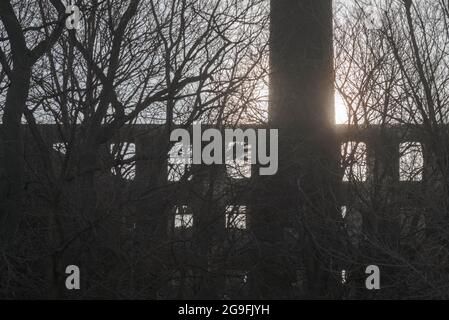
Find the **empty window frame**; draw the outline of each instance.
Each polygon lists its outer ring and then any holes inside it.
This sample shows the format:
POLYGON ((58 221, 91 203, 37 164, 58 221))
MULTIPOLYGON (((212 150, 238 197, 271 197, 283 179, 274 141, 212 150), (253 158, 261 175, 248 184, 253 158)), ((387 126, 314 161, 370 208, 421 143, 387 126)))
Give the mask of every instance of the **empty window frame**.
POLYGON ((407 142, 399 144, 399 181, 421 181, 423 177, 423 171, 424 163, 422 145, 418 142, 407 142))
POLYGON ((65 155, 67 151, 67 149, 65 143, 61 142, 56 142, 58 143, 53 143, 52 148, 56 151, 62 155, 65 155))
POLYGON ((227 229, 231 229, 246 230, 248 226, 247 215, 247 207, 245 206, 239 206, 231 205, 226 207, 226 219, 225 226, 227 229))
POLYGON ((191 211, 189 210, 188 206, 182 205, 184 206, 176 206, 174 210, 175 211, 174 222, 174 228, 177 229, 188 229, 193 227, 194 220, 193 219, 193 215, 191 211))
POLYGON ((134 143, 129 143, 125 142, 118 144, 111 144, 110 149, 113 156, 116 162, 114 166, 111 169, 112 174, 119 176, 127 180, 134 180, 136 172, 136 168, 135 161, 130 160, 135 157, 136 149, 134 143))
POLYGON ((227 147, 230 153, 232 149, 232 156, 230 159, 226 159, 226 164, 227 176, 233 179, 245 179, 251 178, 251 145, 243 142, 230 142, 227 147), (237 147, 243 147, 243 154, 237 154, 237 147))
POLYGON ((341 273, 341 284, 343 284, 343 285, 347 283, 347 272, 346 270, 342 270, 341 273))
POLYGON ((190 170, 192 162, 192 150, 190 145, 187 149, 181 142, 177 142, 172 148, 169 153, 168 162, 168 182, 177 182, 181 180, 184 176, 190 170))
POLYGON ((352 181, 363 182, 367 181, 367 148, 365 143, 361 142, 349 141, 350 142, 343 143, 341 147, 342 162, 342 166, 344 170, 343 181, 346 182, 352 181))
POLYGON ((341 206, 340 211, 341 215, 343 219, 346 217, 347 213, 347 206, 345 205, 343 206, 341 206))

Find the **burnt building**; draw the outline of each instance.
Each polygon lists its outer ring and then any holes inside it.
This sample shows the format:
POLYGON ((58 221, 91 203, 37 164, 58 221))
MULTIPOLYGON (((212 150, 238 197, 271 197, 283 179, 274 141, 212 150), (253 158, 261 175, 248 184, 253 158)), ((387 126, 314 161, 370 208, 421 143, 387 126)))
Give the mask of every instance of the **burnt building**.
MULTIPOLYGON (((82 287, 92 288, 83 297, 117 297, 121 291, 124 297, 161 299, 186 298, 220 299, 233 298, 297 299, 302 298, 335 298, 343 295, 345 281, 342 277, 351 267, 344 258, 348 246, 335 234, 349 227, 358 246, 363 246, 363 240, 357 235, 384 232, 387 241, 398 242, 397 224, 389 217, 373 216, 354 193, 354 185, 376 186, 380 198, 390 198, 403 203, 402 207, 420 208, 419 194, 429 192, 426 187, 425 156, 419 168, 407 168, 413 172, 408 177, 401 166, 400 150, 408 141, 416 154, 422 153, 425 143, 418 132, 397 127, 383 128, 377 127, 357 128, 345 125, 336 126, 334 120, 332 0, 272 0, 271 5, 271 71, 269 121, 265 129, 279 129, 279 170, 275 176, 258 176, 258 166, 247 163, 251 150, 247 147, 246 160, 220 165, 197 165, 179 161, 178 156, 189 151, 169 142, 166 125, 127 125, 119 130, 112 141, 103 142, 100 161, 92 165, 98 196, 95 200, 78 190, 84 185, 69 173, 63 178, 68 184, 57 188, 61 202, 68 205, 54 205, 65 213, 57 219, 51 216, 54 208, 48 206, 48 199, 41 199, 42 186, 39 182, 47 178, 46 169, 58 174, 70 157, 69 137, 56 125, 37 125, 46 141, 33 141, 32 128, 26 128, 27 187, 31 196, 26 199, 29 225, 21 227, 24 232, 36 225, 43 229, 58 222, 59 231, 39 236, 40 240, 56 251, 50 258, 59 259, 57 264, 44 260, 36 263, 36 270, 54 280, 55 295, 75 297, 77 293, 65 293, 63 287, 64 265, 74 264, 87 271, 82 287), (93 201, 100 210, 90 217, 82 210, 84 201, 93 201), (51 165, 39 158, 39 149, 44 145, 52 151, 51 165), (100 280, 115 283, 113 291, 96 285, 100 280), (98 238, 84 235, 97 228, 98 238)), ((243 124, 242 129, 261 128, 243 124)), ((361 266, 356 266, 354 273, 360 272, 361 266)), ((423 224, 418 216, 416 224, 423 224)), ((367 266, 377 261, 366 261, 367 266)))

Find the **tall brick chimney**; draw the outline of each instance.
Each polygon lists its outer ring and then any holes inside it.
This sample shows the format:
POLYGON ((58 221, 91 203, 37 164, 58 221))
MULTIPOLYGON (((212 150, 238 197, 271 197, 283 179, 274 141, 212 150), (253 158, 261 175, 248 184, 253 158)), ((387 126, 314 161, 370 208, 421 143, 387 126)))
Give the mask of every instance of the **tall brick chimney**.
MULTIPOLYGON (((304 290, 307 297, 324 297, 329 288, 329 284, 333 281, 327 265, 330 261, 322 251, 322 246, 328 246, 332 238, 334 220, 338 215, 336 203, 338 184, 339 147, 336 141, 334 107, 333 37, 332 0, 271 0, 271 29, 270 50, 271 54, 270 115, 270 127, 279 129, 279 172, 270 185, 271 201, 279 208, 272 219, 279 220, 278 231, 284 233, 293 227, 298 234, 298 246, 303 248, 291 269, 300 268, 305 274, 306 282, 304 290)), ((279 234, 279 241, 284 236, 279 234)))

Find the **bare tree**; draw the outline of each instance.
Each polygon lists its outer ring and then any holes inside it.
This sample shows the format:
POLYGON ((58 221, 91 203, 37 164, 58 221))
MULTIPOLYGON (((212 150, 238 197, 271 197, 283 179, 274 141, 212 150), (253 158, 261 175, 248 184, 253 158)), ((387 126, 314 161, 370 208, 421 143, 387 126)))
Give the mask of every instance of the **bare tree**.
POLYGON ((0 6, 0 12, 2 24, 2 45, 4 49, 0 49, 0 60, 2 68, 2 73, 6 74, 8 84, 2 120, 3 124, 2 129, 3 152, 2 163, 3 169, 1 191, 3 195, 1 205, 2 209, 1 221, 2 227, 1 231, 3 243, 7 245, 12 241, 21 217, 24 182, 23 135, 21 124, 22 117, 25 112, 33 67, 54 44, 61 35, 65 21, 65 10, 61 1, 49 1, 56 12, 51 18, 44 14, 35 19, 34 12, 38 7, 50 6, 44 3, 12 3, 8 1, 3 1, 0 6), (30 35, 34 35, 30 42, 30 35))
POLYGON ((405 1, 357 1, 352 5, 342 1, 337 5, 339 12, 336 24, 336 63, 337 77, 336 86, 343 99, 348 110, 348 123, 340 128, 348 133, 343 137, 365 145, 364 160, 355 155, 357 147, 344 155, 347 160, 344 165, 356 172, 356 168, 364 167, 365 173, 364 184, 354 173, 351 180, 359 183, 352 183, 347 210, 347 223, 354 226, 354 219, 358 220, 359 241, 351 258, 354 278, 359 279, 356 266, 376 261, 388 272, 385 281, 391 289, 382 291, 383 297, 420 298, 446 298, 447 278, 443 269, 439 267, 447 263, 447 195, 447 119, 447 34, 447 1, 405 1), (374 28, 368 15, 367 5, 372 6, 377 23, 374 28))
MULTIPOLYGON (((167 158, 173 143, 168 142, 170 133, 175 126, 188 128, 196 121, 220 127, 237 125, 243 122, 264 122, 266 112, 260 102, 265 98, 261 92, 267 80, 267 35, 268 15, 265 1, 173 1, 155 0, 147 1, 76 1, 82 15, 79 29, 62 32, 52 48, 43 54, 30 78, 30 92, 24 114, 36 156, 27 168, 29 182, 27 202, 37 204, 30 210, 24 210, 26 218, 23 229, 31 233, 40 225, 45 225, 47 231, 39 234, 40 242, 36 243, 30 233, 15 238, 23 246, 8 262, 11 277, 21 284, 23 271, 14 267, 20 262, 36 264, 41 278, 28 287, 29 292, 55 297, 63 296, 61 283, 65 265, 74 260, 87 266, 90 288, 84 296, 155 297, 171 278, 176 268, 168 267, 175 258, 166 255, 177 240, 167 236, 167 217, 172 209, 171 199, 174 195, 165 172, 167 158), (143 168, 150 168, 146 177, 135 176, 136 162, 143 168), (133 152, 136 147, 141 148, 141 141, 151 141, 151 147, 133 152), (123 241, 115 238, 124 231, 123 241), (46 284, 43 289, 37 286, 40 281, 46 284), (117 177, 111 180, 111 169, 117 177), (116 260, 115 267, 106 266, 116 260)), ((204 204, 210 202, 205 191, 204 204)), ((4 287, 6 294, 13 284, 4 287)), ((180 183, 187 182, 187 175, 180 183)))

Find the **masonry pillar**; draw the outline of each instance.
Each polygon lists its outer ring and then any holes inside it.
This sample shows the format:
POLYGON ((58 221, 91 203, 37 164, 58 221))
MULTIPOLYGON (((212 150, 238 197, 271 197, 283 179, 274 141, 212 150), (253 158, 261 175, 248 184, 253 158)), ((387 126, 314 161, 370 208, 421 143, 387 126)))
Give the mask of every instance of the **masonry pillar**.
POLYGON ((328 297, 330 284, 339 282, 336 276, 338 269, 333 260, 333 248, 336 238, 337 200, 339 149, 336 141, 333 98, 334 92, 333 53, 332 0, 271 0, 271 23, 270 58, 271 68, 270 91, 270 127, 279 129, 279 172, 270 184, 271 202, 278 208, 271 212, 279 222, 279 239, 285 238, 286 229, 297 233, 297 249, 283 249, 287 252, 293 252, 296 256, 289 260, 292 270, 299 267, 302 271, 305 279, 303 296, 313 298, 328 297))

